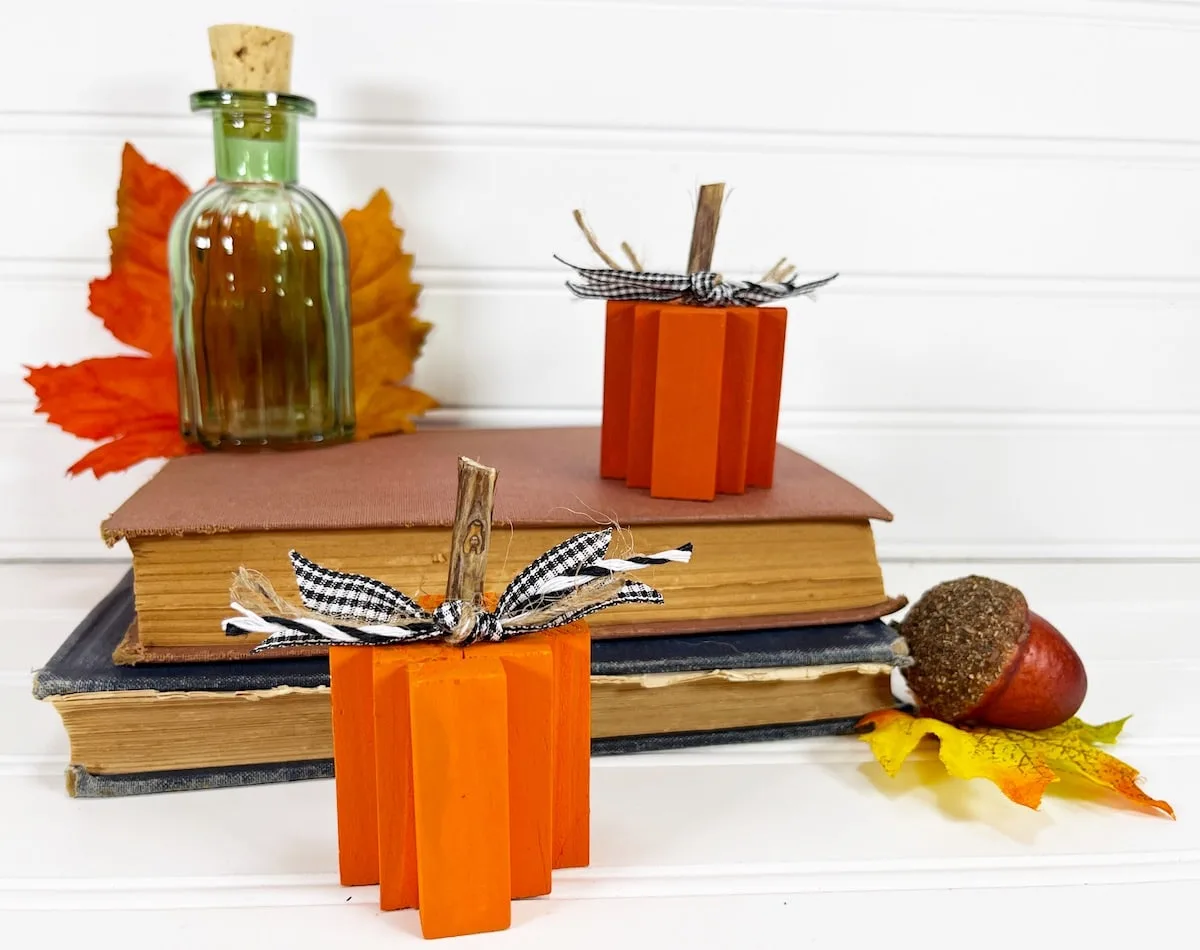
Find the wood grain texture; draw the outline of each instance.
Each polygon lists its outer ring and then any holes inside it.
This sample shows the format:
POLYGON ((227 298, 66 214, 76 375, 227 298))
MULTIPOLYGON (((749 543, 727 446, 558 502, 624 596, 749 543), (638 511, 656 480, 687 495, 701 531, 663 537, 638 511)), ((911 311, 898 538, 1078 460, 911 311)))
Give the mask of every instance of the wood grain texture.
POLYGON ((464 457, 458 460, 458 485, 454 521, 451 532, 449 565, 446 589, 446 598, 474 603, 482 597, 484 590, 497 474, 496 470, 464 457))
POLYGON ((701 185, 697 201, 687 264, 687 273, 695 273, 711 270, 725 191, 724 183, 701 185))

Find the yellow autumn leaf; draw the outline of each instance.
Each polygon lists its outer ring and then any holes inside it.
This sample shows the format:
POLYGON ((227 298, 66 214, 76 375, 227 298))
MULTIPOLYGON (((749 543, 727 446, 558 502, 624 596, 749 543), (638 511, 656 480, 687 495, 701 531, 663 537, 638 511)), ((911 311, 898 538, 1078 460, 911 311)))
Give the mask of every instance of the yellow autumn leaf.
POLYGON ((933 736, 939 743, 939 757, 950 775, 961 779, 984 778, 993 782, 1010 800, 1037 810, 1045 789, 1064 773, 1075 773, 1140 805, 1158 808, 1174 819, 1174 811, 1167 802, 1150 798, 1137 783, 1139 773, 1127 764, 1095 747, 1095 743, 1114 744, 1127 719, 1093 726, 1075 718, 1056 728, 1034 732, 1006 729, 957 727, 935 719, 914 717, 902 711, 889 709, 869 714, 858 721, 859 738, 869 744, 874 755, 889 775, 896 776, 905 760, 926 736, 933 736))
POLYGON ((392 222, 392 202, 386 190, 378 189, 364 208, 348 211, 341 220, 348 244, 356 403, 356 437, 361 439, 414 429, 413 419, 438 405, 435 399, 406 384, 432 325, 414 316, 421 287, 412 281, 412 256, 403 252, 403 231, 392 222))

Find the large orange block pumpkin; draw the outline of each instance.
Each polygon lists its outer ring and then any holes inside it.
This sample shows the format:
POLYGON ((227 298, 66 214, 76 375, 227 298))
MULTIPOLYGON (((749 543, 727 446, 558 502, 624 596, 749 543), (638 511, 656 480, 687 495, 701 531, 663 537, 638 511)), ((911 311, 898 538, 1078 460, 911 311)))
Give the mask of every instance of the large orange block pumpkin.
MULTIPOLYGON (((502 930, 511 925, 511 900, 550 894, 552 868, 587 866, 589 859, 590 799, 590 635, 586 621, 502 642, 456 647, 436 643, 381 647, 333 646, 329 650, 340 875, 342 885, 379 885, 381 911, 418 908, 423 936, 432 938, 502 930)), ((432 609, 441 598, 422 598, 422 606, 432 609)))

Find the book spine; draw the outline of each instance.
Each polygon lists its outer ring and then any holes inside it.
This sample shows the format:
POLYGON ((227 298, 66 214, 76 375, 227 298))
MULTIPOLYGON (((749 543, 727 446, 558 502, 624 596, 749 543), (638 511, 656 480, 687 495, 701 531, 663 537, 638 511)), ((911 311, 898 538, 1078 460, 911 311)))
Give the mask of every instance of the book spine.
POLYGON ((115 775, 91 773, 79 766, 69 766, 66 776, 67 792, 73 798, 111 798, 174 792, 283 783, 333 777, 333 759, 155 772, 147 772, 115 775))
POLYGON ((828 644, 815 648, 794 648, 765 651, 751 651, 714 657, 685 652, 649 657, 642 652, 623 655, 620 649, 593 644, 592 676, 636 675, 685 672, 698 670, 806 667, 814 667, 849 664, 873 664, 904 665, 905 659, 893 642, 828 644), (608 654, 597 658, 596 653, 608 654))
POLYGON ((592 740, 592 756, 620 755, 734 744, 755 743, 827 736, 843 736, 852 734, 859 717, 850 717, 802 723, 770 725, 719 730, 653 735, 606 737, 592 740))

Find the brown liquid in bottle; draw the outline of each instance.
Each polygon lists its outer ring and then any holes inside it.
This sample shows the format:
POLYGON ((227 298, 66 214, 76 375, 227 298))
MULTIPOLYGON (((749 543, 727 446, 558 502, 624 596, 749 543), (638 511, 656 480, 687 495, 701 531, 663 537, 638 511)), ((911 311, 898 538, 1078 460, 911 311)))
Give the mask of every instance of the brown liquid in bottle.
POLYGON ((322 278, 324 265, 321 243, 302 212, 280 194, 282 186, 266 183, 239 189, 201 211, 187 236, 193 286, 191 317, 195 385, 198 390, 198 416, 190 420, 200 441, 210 446, 303 444, 340 437, 337 399, 330 396, 331 373, 327 319, 322 278), (253 200, 260 189, 262 202, 253 200))

